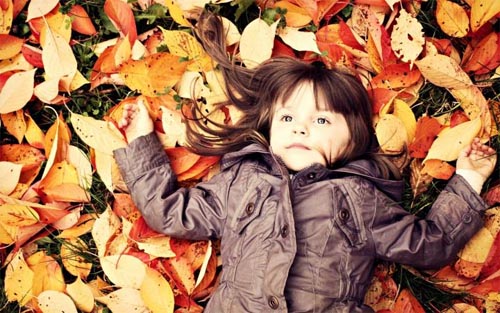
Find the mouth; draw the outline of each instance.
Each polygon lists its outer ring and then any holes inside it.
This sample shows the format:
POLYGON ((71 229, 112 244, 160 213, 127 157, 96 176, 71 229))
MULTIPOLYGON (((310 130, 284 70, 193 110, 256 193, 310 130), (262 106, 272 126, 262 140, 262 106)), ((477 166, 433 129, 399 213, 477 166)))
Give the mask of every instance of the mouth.
POLYGON ((295 144, 292 144, 286 147, 288 149, 297 149, 310 150, 310 148, 302 144, 298 143, 293 143, 295 144))

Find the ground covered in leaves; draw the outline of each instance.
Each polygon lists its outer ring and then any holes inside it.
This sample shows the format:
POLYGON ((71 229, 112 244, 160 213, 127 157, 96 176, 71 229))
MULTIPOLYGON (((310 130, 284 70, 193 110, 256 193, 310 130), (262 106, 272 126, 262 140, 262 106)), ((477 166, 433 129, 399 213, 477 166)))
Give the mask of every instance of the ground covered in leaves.
MULTIPOLYGON (((218 242, 181 240, 159 234, 149 229, 133 204, 113 161, 112 150, 127 144, 115 123, 125 103, 143 97, 181 185, 189 186, 216 173, 219 158, 194 155, 184 148, 184 113, 193 100, 213 119, 225 124, 238 119, 238 112, 230 106, 219 108, 214 105, 225 99, 218 70, 193 35, 193 26, 203 7, 223 15, 227 29, 228 52, 245 66, 251 67, 279 54, 358 72, 372 98, 376 133, 383 152, 394 155, 393 159, 401 168, 407 183, 403 207, 414 214, 423 216, 455 170, 454 163, 461 148, 477 136, 499 151, 498 126, 500 119, 500 1, 483 0, 307 0, 269 1, 139 0, 133 1, 109 0, 0 0, 0 245, 1 279, 0 312, 201 312, 217 284, 220 271, 218 242)), ((379 263, 365 302, 379 312, 500 312, 500 188, 498 167, 483 188, 482 196, 491 207, 485 215, 485 225, 449 265, 433 271, 420 271, 397 264, 379 263)))

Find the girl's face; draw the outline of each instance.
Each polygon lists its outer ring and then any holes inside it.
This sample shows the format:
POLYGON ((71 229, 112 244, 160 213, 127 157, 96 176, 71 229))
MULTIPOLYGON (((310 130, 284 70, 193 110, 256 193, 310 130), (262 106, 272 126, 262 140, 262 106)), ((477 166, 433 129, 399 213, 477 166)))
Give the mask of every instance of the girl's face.
POLYGON ((273 152, 282 159, 288 169, 295 171, 301 170, 314 163, 318 163, 326 166, 335 162, 344 151, 350 140, 350 133, 344 115, 328 110, 327 106, 323 103, 316 104, 312 83, 302 83, 292 93, 288 101, 276 103, 270 131, 270 145, 273 152))

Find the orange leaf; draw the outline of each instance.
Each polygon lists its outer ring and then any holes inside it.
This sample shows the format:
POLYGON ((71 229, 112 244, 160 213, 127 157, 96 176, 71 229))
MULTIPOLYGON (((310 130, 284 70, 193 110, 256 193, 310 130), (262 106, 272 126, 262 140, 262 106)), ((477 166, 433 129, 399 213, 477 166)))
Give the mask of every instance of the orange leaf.
POLYGON ((141 216, 134 222, 131 229, 130 228, 129 236, 132 240, 139 241, 143 240, 147 238, 155 237, 164 236, 164 235, 157 232, 150 228, 142 216, 141 216))
POLYGON ((81 34, 88 35, 93 35, 97 33, 97 31, 94 26, 92 22, 85 9, 79 4, 73 5, 68 13, 69 16, 72 17, 72 29, 81 34))
POLYGON ((370 90, 369 91, 369 95, 371 100, 372 106, 372 111, 374 114, 379 112, 380 109, 387 104, 392 102, 394 99, 398 94, 397 92, 390 89, 384 88, 374 88, 370 90))
POLYGON ((455 169, 453 166, 446 162, 441 160, 434 159, 430 159, 425 161, 424 166, 422 170, 422 174, 427 174, 435 178, 445 180, 449 180, 455 171, 455 169))
POLYGON ((5 34, 0 34, 0 60, 2 60, 10 58, 15 56, 16 55, 21 51, 24 41, 23 39, 13 36, 5 34))
POLYGON ((277 1, 274 6, 276 7, 282 8, 287 10, 286 17, 286 22, 287 26, 292 27, 302 27, 308 24, 312 19, 311 17, 305 9, 300 7, 293 4, 288 1, 277 1))
POLYGON ((16 138, 19 143, 21 143, 24 137, 26 130, 27 126, 24 117, 23 110, 17 110, 17 111, 4 114, 0 114, 2 121, 8 132, 16 138))
POLYGON ((29 267, 26 262, 23 255, 23 251, 19 250, 8 264, 6 267, 5 276, 5 286, 4 290, 8 301, 18 301, 21 306, 25 305, 32 297, 32 293, 31 292, 34 275, 33 271, 29 267))
POLYGON ((497 182, 487 190, 483 197, 486 203, 490 206, 500 203, 500 184, 497 182))
POLYGON ((437 0, 436 19, 438 24, 443 32, 452 37, 461 38, 467 35, 469 31, 469 18, 466 11, 464 7, 458 4, 448 0, 437 0))
POLYGON ((207 170, 213 165, 217 162, 219 161, 220 157, 216 156, 203 156, 190 168, 186 171, 178 175, 178 181, 181 181, 190 179, 196 177, 201 173, 207 170))
POLYGON ((177 176, 185 172, 195 165, 201 157, 200 156, 189 151, 183 147, 176 147, 170 148, 165 149, 166 152, 169 158, 172 169, 177 176))
POLYGON ((25 137, 27 142, 33 147, 39 149, 44 149, 45 135, 38 125, 36 123, 29 114, 25 113, 26 121, 26 128, 25 137))
POLYGON ((181 293, 188 295, 192 294, 195 288, 195 279, 194 270, 185 258, 169 258, 171 259, 166 259, 161 263, 165 269, 168 276, 171 277, 177 287, 181 293))
POLYGON ((323 18, 328 11, 336 4, 338 0, 296 0, 300 7, 306 10, 312 18, 315 25, 319 25, 319 23, 323 18))
POLYGON ((115 214, 128 220, 131 220, 131 217, 139 212, 138 208, 135 205, 130 195, 131 194, 121 193, 116 193, 113 195, 114 199, 112 206, 112 209, 115 214))
POLYGON ((26 44, 25 43, 22 47, 21 51, 23 56, 27 62, 35 67, 39 68, 43 68, 42 54, 42 50, 26 44))
POLYGON ((66 161, 62 161, 54 164, 48 172, 46 176, 41 180, 37 189, 45 199, 45 202, 61 201, 64 202, 87 202, 91 199, 89 195, 79 184, 79 177, 75 167, 70 164, 66 161))
POLYGON ((477 44, 474 48, 472 53, 467 61, 463 66, 463 70, 467 72, 476 72, 481 71, 481 73, 488 72, 496 68, 489 68, 485 67, 492 61, 492 59, 497 57, 498 52, 499 48, 499 41, 498 34, 494 32, 491 32, 477 44))
POLYGON ((416 131, 415 138, 408 148, 410 153, 410 156, 416 158, 424 158, 426 155, 438 133, 442 130, 443 127, 434 117, 424 116, 419 118, 417 122, 417 127, 416 131))
POLYGON ((425 313, 425 311, 421 305, 418 301, 408 289, 403 289, 396 300, 393 310, 394 312, 403 313, 425 313))
POLYGON ((137 38, 137 30, 133 13, 131 7, 125 2, 118 0, 106 0, 104 6, 104 11, 110 19, 113 24, 117 29, 122 37, 127 37, 132 45, 137 38))
POLYGON ((500 1, 482 0, 476 0, 472 3, 471 10, 471 17, 470 22, 472 31, 475 32, 492 18, 500 12, 500 1))
POLYGON ((489 276, 499 271, 500 271, 500 237, 497 233, 497 235, 492 246, 490 250, 487 258, 481 270, 480 275, 480 280, 483 280, 488 279, 489 276))
POLYGON ((45 141, 44 145, 45 149, 45 156, 49 159, 49 163, 46 167, 45 174, 53 163, 61 162, 66 159, 69 145, 71 138, 71 133, 66 123, 61 115, 58 116, 54 123, 47 131, 45 135, 45 141))
POLYGON ((180 57, 167 53, 157 53, 147 56, 140 60, 129 60, 123 64, 120 70, 120 74, 124 79, 127 86, 133 90, 137 90, 146 96, 157 96, 165 94, 178 82, 188 65, 188 62, 182 62, 180 57))
POLYGON ((414 84, 417 83, 421 76, 420 71, 416 69, 410 70, 410 65, 405 63, 399 64, 392 64, 385 67, 382 72, 377 75, 373 78, 371 83, 374 88, 387 88, 392 90, 402 88, 409 87, 414 84))
POLYGON ((5 145, 0 145, 0 161, 7 161, 24 165, 21 171, 20 182, 30 184, 34 180, 38 173, 41 167, 43 161, 45 161, 45 157, 40 150, 25 144, 9 144, 5 145))
POLYGON ((11 31, 12 27, 12 23, 14 18, 14 7, 11 1, 2 1, 2 6, 0 10, 0 19, 2 22, 0 25, 0 34, 7 34, 11 31))
MULTIPOLYGON (((21 11, 22 11, 26 4, 29 0, 13 0, 13 18, 15 19, 21 11)), ((4 10, 6 9, 4 8, 3 8, 4 10)))

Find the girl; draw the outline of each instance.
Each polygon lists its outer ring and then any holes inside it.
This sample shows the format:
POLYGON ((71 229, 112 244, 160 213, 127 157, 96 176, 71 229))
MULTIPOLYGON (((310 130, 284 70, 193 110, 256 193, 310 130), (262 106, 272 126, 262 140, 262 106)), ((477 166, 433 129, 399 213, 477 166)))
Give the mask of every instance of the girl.
POLYGON ((376 154, 377 145, 372 124, 371 107, 366 91, 355 77, 337 70, 332 70, 288 58, 275 58, 251 70, 231 63, 226 54, 223 29, 219 17, 205 13, 198 22, 198 35, 205 48, 219 64, 225 78, 227 93, 232 103, 245 114, 231 126, 206 127, 202 116, 194 109, 195 118, 190 121, 187 136, 191 148, 198 153, 223 155, 220 173, 207 182, 202 182, 192 188, 177 189, 176 180, 162 146, 153 131, 153 125, 143 103, 127 106, 119 123, 127 135, 130 145, 114 152, 122 174, 134 200, 150 227, 159 232, 173 236, 192 239, 221 239, 222 274, 219 285, 206 307, 206 312, 373 312, 363 302, 376 258, 423 268, 438 267, 448 263, 482 225, 482 212, 487 208, 479 195, 483 183, 492 172, 496 159, 493 149, 480 143, 477 139, 461 153, 457 163, 457 172, 434 203, 426 219, 419 219, 399 206, 403 187, 397 171, 383 156, 376 154))

